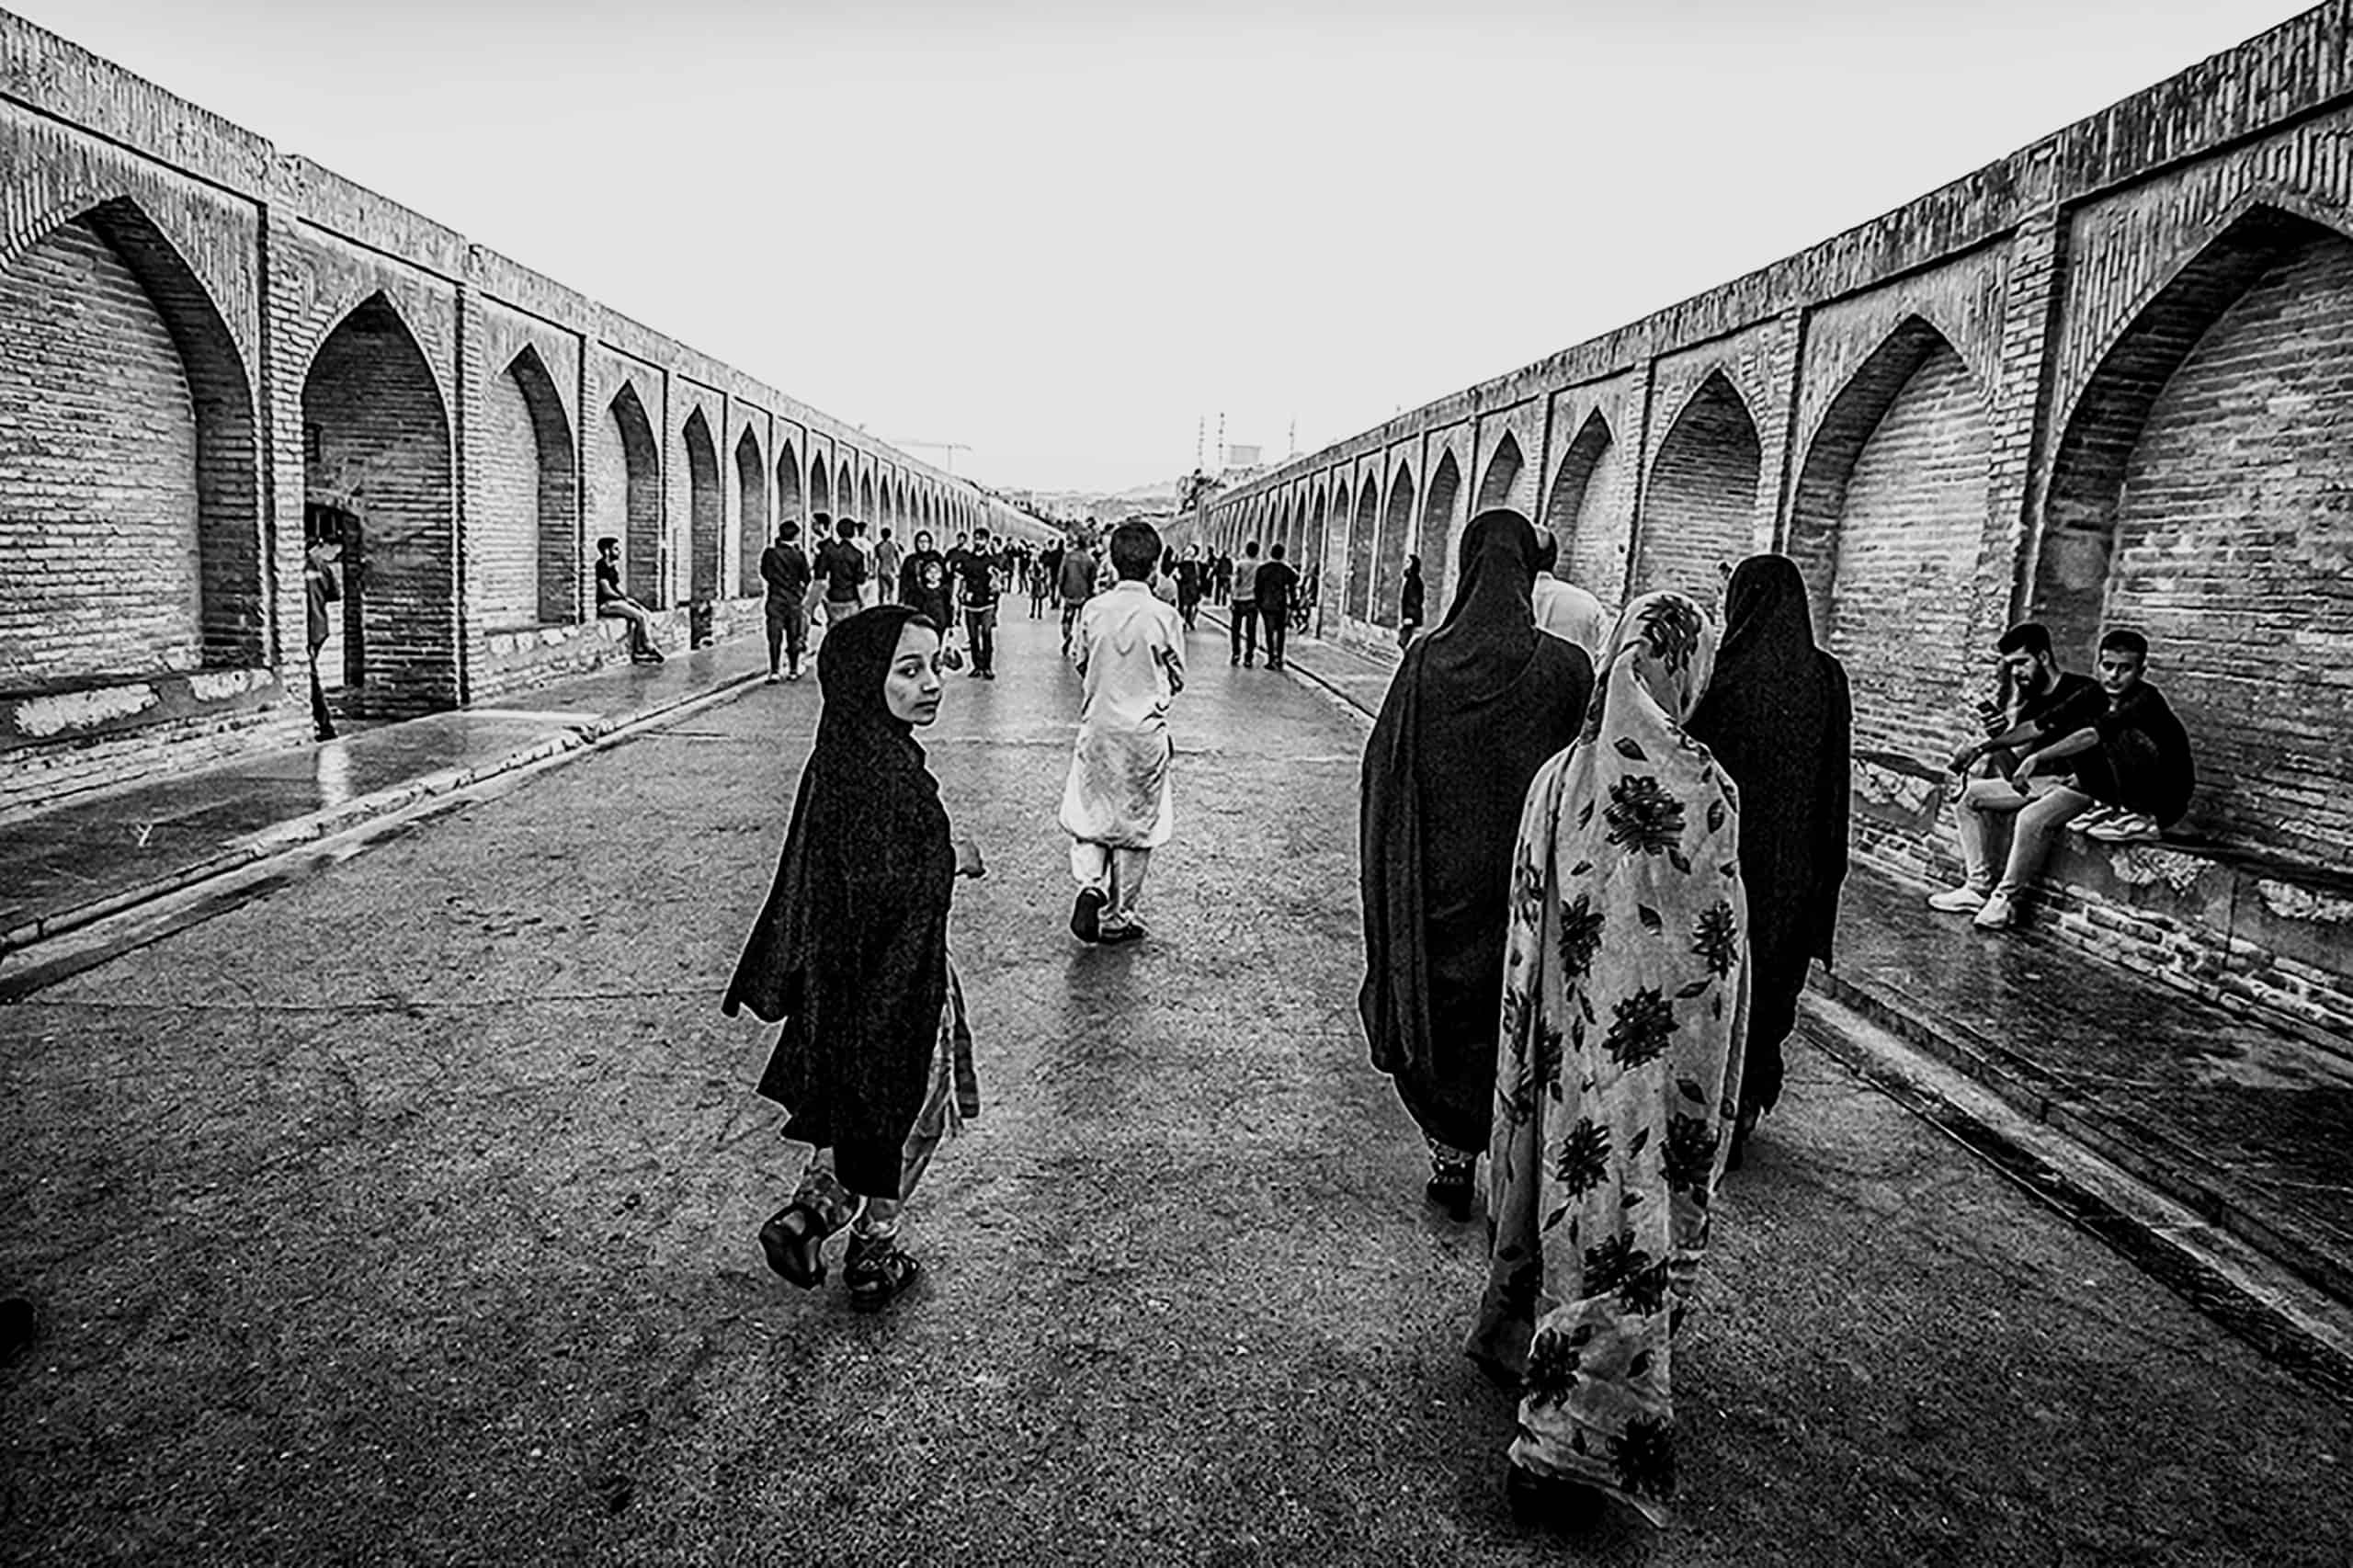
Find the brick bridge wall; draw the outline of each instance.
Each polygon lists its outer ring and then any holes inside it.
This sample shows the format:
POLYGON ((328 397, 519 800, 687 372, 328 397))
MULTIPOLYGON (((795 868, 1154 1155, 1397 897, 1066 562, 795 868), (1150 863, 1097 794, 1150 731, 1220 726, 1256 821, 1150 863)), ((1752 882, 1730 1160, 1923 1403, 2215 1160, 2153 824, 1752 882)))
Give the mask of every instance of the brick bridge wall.
POLYGON ((1719 562, 1778 549, 1798 560, 1813 591, 1817 637, 1847 663, 1857 694, 1859 851, 1922 881, 1954 869, 1938 763, 1969 733, 1975 698, 1991 692, 1993 641, 2014 619, 2046 620, 2072 667, 2086 668, 2102 625, 2132 624, 2153 639, 2152 672, 2193 731, 2201 775, 2196 805, 2165 846, 2066 850, 2053 869, 2055 924, 2071 937, 2205 993, 2353 1034, 2353 6, 2327 4, 1881 218, 1656 314, 1428 404, 1222 494, 1197 522, 1202 537, 1228 547, 1281 537, 1319 573, 1323 633, 1391 648, 1403 555, 1421 552, 1438 619, 1470 506, 1426 516, 1427 474, 1454 463, 1470 495, 1506 501, 1559 534, 1567 573, 1610 601, 1667 584, 1715 603, 1719 562))
POLYGON ((323 674, 358 712, 394 716, 487 699, 614 657, 616 624, 593 619, 593 539, 622 537, 630 590, 669 612, 682 642, 690 596, 714 598, 721 629, 756 622, 757 551, 783 517, 805 517, 826 473, 874 499, 861 517, 899 535, 1011 524, 1005 505, 780 392, 233 126, 8 13, 0 10, 0 820, 242 751, 308 738, 305 509, 328 508, 352 535, 323 674))

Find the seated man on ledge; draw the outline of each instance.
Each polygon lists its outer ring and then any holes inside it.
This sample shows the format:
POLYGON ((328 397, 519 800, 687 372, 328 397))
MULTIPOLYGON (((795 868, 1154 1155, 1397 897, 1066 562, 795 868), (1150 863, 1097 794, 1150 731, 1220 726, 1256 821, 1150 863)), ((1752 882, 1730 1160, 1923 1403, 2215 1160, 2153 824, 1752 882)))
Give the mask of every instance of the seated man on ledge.
POLYGON ((598 558, 595 565, 595 588, 597 617, 620 619, 629 622, 632 662, 659 663, 665 658, 653 638, 653 613, 622 591, 619 559, 620 540, 616 536, 604 536, 597 540, 598 558))
POLYGON ((2099 640, 2097 683, 2059 672, 2051 658, 2047 631, 2032 624, 2011 629, 2000 645, 2006 663, 2021 653, 2036 662, 2033 670, 2011 669, 2022 697, 2019 722, 2000 733, 1962 748, 1952 760, 1957 772, 1965 770, 1988 751, 2027 745, 2008 778, 1973 779, 1961 795, 1956 815, 1966 875, 1964 884, 1931 897, 1930 906, 1949 913, 1972 913, 1979 928, 1998 931, 2013 924, 2016 899, 2039 874, 2057 829, 2097 806, 2112 813, 2099 835, 2110 841, 2151 840, 2185 812, 2195 782, 2187 733, 2156 687, 2143 679, 2148 642, 2138 631, 2112 631, 2099 640), (2001 881, 1991 883, 1991 843, 1997 816, 2018 818, 2001 881))

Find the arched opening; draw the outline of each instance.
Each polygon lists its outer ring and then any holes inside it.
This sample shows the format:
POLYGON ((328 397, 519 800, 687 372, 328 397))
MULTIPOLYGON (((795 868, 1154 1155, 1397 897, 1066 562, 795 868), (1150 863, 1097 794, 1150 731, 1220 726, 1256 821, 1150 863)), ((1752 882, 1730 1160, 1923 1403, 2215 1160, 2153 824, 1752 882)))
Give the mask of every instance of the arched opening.
MULTIPOLYGON (((9 528, 0 560, 0 690, 32 692, 100 676, 263 665, 266 625, 254 411, 248 377, 221 315, 182 257, 134 203, 125 198, 97 206, 47 233, 0 270, 0 505, 9 528)), ((305 652, 299 624, 283 639, 282 656, 298 661, 305 652)))
POLYGON ((695 599, 710 599, 720 597, 724 505, 715 443, 708 422, 699 407, 689 413, 680 431, 687 456, 688 535, 689 596, 695 599))
POLYGON ((469 532, 468 559, 479 623, 485 631, 571 622, 578 617, 580 562, 574 437, 556 384, 535 348, 526 346, 485 391, 478 491, 480 506, 469 532))
POLYGON ((1449 547, 1456 519, 1456 508, 1462 489, 1459 467, 1450 448, 1445 450, 1432 474, 1424 501, 1416 551, 1422 558, 1422 573, 1426 586, 1426 615, 1434 622, 1438 617, 1452 581, 1454 563, 1450 559, 1449 547))
POLYGON ((833 508, 827 465, 823 453, 812 455, 810 472, 808 507, 813 523, 821 517, 829 518, 833 508))
POLYGON ((369 716, 405 715, 452 706, 459 700, 454 500, 449 428, 440 391, 415 338, 384 294, 377 292, 352 311, 322 343, 306 374, 302 392, 305 527, 332 519, 341 533, 342 643, 338 672, 358 712, 369 716))
POLYGON ((859 502, 857 517, 870 524, 875 517, 875 493, 872 476, 869 473, 861 473, 858 489, 859 502))
POLYGON ((1492 509, 1508 506, 1524 465, 1521 449, 1514 436, 1508 430, 1501 437, 1489 461, 1480 486, 1475 512, 1481 514, 1492 509))
MULTIPOLYGON (((1402 460, 1393 471, 1381 530, 1380 564, 1372 588, 1373 599, 1370 619, 1381 626, 1393 627, 1398 624, 1398 598, 1406 556, 1413 551, 1416 485, 1411 468, 1402 460)), ((1426 588, 1426 614, 1436 607, 1432 603, 1433 562, 1425 556, 1420 565, 1426 588)))
POLYGON ((1750 553, 1762 449, 1753 419, 1727 377, 1720 370, 1711 372, 1682 410, 1660 445, 1643 506, 1636 585, 1639 591, 1674 587, 1712 609, 1721 606, 1721 562, 1735 562, 1750 553))
POLYGON ((794 447, 789 439, 780 442, 776 467, 777 518, 779 523, 788 520, 805 521, 801 477, 794 447))
POLYGON ((753 431, 747 426, 741 434, 734 453, 737 475, 739 570, 737 594, 742 597, 756 597, 765 591, 759 573, 759 559, 772 530, 768 514, 767 467, 753 431))
POLYGON ((1543 525, 1559 545, 1556 574, 1592 592, 1607 605, 1616 604, 1624 587, 1625 540, 1608 517, 1609 499, 1615 493, 1618 465, 1615 444, 1607 420, 1597 409, 1588 415, 1564 453, 1546 504, 1543 525))
POLYGON ((659 454, 651 422, 633 387, 624 381, 606 409, 590 462, 591 540, 611 537, 622 541, 620 564, 624 589, 631 597, 653 608, 667 604, 662 569, 662 508, 659 454))
POLYGON ((1936 328, 1915 315, 1903 324, 1872 353, 1832 401, 1802 465, 1792 501, 1788 548, 1811 586, 1818 636, 1847 663, 1854 680, 1856 733, 1873 747, 1924 757, 1949 750, 1954 718, 1969 710, 1968 677, 1983 662, 1967 647, 1975 568, 1985 526, 1990 430, 1980 389, 1955 350, 1936 328))
POLYGON ((1370 597, 1379 520, 1377 476, 1368 478, 1361 491, 1350 535, 1348 575, 1346 608, 1347 616, 1361 620, 1370 620, 1370 597))
POLYGON ((2033 615, 2049 625, 2065 663, 2082 668, 2101 624, 2132 626, 2151 639, 2151 671, 2195 738, 2200 781, 2190 825, 2228 840, 2353 869, 2353 808, 2343 784, 2353 773, 2353 688, 2345 685, 2345 649, 2353 648, 2353 242, 2335 229, 2272 208, 2257 206, 2229 225, 2147 303, 2096 368, 2054 451, 2034 586, 2033 615))

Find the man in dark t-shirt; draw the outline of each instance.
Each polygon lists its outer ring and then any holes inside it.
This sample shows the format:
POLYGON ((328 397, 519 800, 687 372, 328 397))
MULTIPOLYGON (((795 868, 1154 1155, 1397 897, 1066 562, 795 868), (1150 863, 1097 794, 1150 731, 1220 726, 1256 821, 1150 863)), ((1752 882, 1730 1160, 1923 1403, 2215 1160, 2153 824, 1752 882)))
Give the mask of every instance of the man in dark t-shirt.
POLYGON ((952 584, 964 618, 972 652, 971 676, 986 680, 994 680, 994 636, 1005 567, 993 545, 989 530, 983 526, 975 529, 971 546, 960 545, 946 557, 952 584))
MULTIPOLYGON (((824 614, 829 626, 857 614, 862 607, 860 591, 868 576, 867 557, 852 541, 857 524, 845 517, 835 524, 835 537, 819 544, 814 568, 816 578, 824 583, 824 614)), ((817 525, 821 533, 824 526, 822 519, 817 525)))
POLYGON ((759 570, 766 586, 765 615, 770 668, 767 679, 771 685, 781 679, 798 680, 807 636, 806 597, 813 581, 813 568, 797 540, 800 529, 796 520, 780 522, 776 540, 762 554, 759 570), (790 674, 779 676, 779 665, 789 653, 790 674))
POLYGON ((598 556, 594 568, 597 613, 599 618, 620 619, 629 622, 632 661, 640 663, 663 663, 664 656, 652 635, 653 613, 625 592, 621 581, 619 537, 607 535, 597 540, 598 556))
POLYGON ((1284 651, 1299 574, 1285 561, 1286 546, 1281 540, 1270 544, 1267 560, 1256 569, 1254 585, 1257 612, 1264 623, 1267 669, 1281 669, 1284 665, 1284 651))

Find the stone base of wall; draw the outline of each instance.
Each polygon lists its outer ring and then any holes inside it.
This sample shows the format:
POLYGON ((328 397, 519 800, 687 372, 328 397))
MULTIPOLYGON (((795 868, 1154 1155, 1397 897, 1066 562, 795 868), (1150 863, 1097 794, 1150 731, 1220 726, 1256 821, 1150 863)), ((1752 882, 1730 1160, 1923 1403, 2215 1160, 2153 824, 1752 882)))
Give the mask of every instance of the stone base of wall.
MULTIPOLYGON (((2076 947, 2232 1010, 2284 1022, 2353 1051, 2353 877, 2209 846, 2112 845, 2068 833, 2054 852, 2037 897, 2020 917, 2076 947)), ((1857 756, 1853 848, 1859 858, 1925 890, 1956 884, 1961 876, 1958 846, 1943 800, 1943 782, 1893 758, 1857 756)))
POLYGON ((487 633, 477 643, 468 678, 472 701, 480 704, 568 676, 590 673, 616 659, 628 659, 627 623, 620 620, 596 620, 577 625, 556 625, 487 633))
POLYGON ((136 785, 172 773, 301 744, 311 735, 306 671, 289 687, 268 669, 238 669, 167 675, 0 699, 0 822, 25 819, 92 793, 136 785))

